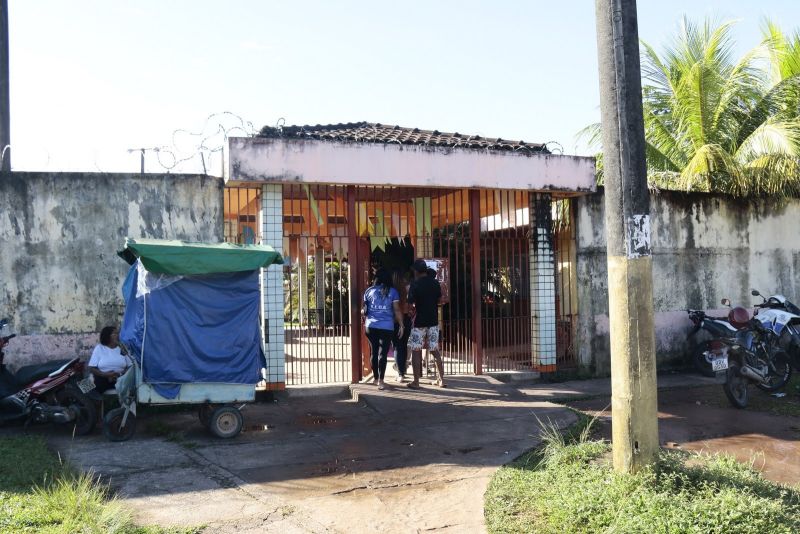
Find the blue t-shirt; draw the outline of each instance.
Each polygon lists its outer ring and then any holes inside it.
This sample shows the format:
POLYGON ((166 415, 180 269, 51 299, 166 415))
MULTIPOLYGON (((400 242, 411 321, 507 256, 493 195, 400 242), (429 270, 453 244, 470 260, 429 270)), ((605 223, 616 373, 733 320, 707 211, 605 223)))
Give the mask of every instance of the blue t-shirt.
POLYGON ((395 316, 392 302, 399 301, 399 295, 395 288, 390 288, 385 297, 380 286, 372 286, 366 290, 363 300, 367 307, 366 319, 365 324, 367 328, 378 329, 393 331, 395 322, 395 316))

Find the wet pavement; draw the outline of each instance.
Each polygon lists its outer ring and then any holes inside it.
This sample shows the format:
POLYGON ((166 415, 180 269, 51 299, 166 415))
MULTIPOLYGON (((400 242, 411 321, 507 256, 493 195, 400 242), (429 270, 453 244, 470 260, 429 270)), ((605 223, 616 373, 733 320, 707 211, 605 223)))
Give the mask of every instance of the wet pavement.
MULTIPOLYGON (((788 415, 776 415, 750 409, 740 410, 727 405, 721 386, 717 385, 659 392, 659 437, 663 447, 691 451, 729 454, 742 462, 753 462, 754 467, 770 480, 789 485, 798 485, 800 481, 800 417, 788 415)), ((567 402, 568 406, 600 417, 601 424, 599 428, 602 436, 610 439, 611 432, 609 398, 604 397, 587 400, 567 402)), ((754 390, 750 395, 767 395, 754 390)))
MULTIPOLYGON (((208 526, 207 532, 423 532, 483 532, 483 493, 496 469, 539 443, 539 421, 551 421, 562 428, 577 419, 563 404, 596 413, 608 406, 609 380, 593 380, 544 385, 505 384, 488 377, 452 377, 446 390, 428 386, 416 392, 395 383, 382 392, 372 385, 356 385, 348 395, 304 398, 281 397, 275 402, 254 404, 245 408, 245 431, 232 441, 213 438, 199 423, 195 412, 159 413, 145 407, 138 422, 137 434, 127 443, 109 443, 100 435, 74 439, 45 427, 40 429, 60 455, 77 467, 95 472, 110 484, 141 524, 208 526)), ((798 461, 799 418, 735 410, 720 402, 721 388, 714 380, 692 375, 659 376, 660 431, 663 445, 688 450, 726 451, 745 461, 753 459, 769 478, 788 484, 800 480, 798 461)), ((609 434, 609 423, 600 430, 609 434)))
POLYGON ((142 524, 181 525, 210 525, 209 532, 431 532, 483 532, 483 493, 496 469, 539 443, 538 419, 565 427, 576 420, 576 415, 563 406, 528 398, 513 387, 486 377, 452 377, 447 389, 426 386, 416 392, 396 384, 383 391, 365 384, 352 387, 352 397, 285 398, 273 403, 250 405, 245 411, 246 432, 227 442, 208 435, 193 413, 141 415, 138 434, 128 443, 108 443, 100 436, 72 440, 54 435, 50 441, 72 464, 101 475, 111 484, 142 524))

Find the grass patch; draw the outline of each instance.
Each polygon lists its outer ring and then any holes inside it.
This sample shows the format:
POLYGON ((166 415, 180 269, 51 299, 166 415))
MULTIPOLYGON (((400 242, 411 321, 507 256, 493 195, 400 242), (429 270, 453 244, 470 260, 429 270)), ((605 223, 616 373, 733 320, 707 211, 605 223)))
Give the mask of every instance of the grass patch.
POLYGON ((199 529, 165 529, 158 527, 141 527, 133 524, 130 513, 121 503, 110 496, 107 488, 88 475, 76 474, 47 449, 42 437, 20 436, 0 439, 0 533, 43 533, 58 534, 65 533, 158 534, 197 533, 199 529))
POLYGON ((744 465, 727 456, 707 456, 674 451, 663 451, 656 466, 633 475, 615 474, 608 459, 609 443, 589 439, 592 425, 579 421, 584 427, 579 432, 571 431, 564 435, 552 426, 543 430, 541 447, 524 455, 495 474, 485 495, 485 515, 489 532, 496 533, 650 533, 661 532, 712 533, 800 533, 800 492, 764 480, 751 466, 744 465))

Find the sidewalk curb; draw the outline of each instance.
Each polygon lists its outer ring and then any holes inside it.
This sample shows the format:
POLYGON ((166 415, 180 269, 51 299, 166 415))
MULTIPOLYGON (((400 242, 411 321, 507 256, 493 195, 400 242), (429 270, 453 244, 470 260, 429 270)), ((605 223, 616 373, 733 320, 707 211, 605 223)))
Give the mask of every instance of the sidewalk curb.
POLYGON ((287 398, 292 399, 318 398, 323 397, 339 397, 346 396, 351 385, 348 383, 342 383, 338 384, 332 384, 308 386, 291 386, 286 388, 283 393, 287 398))

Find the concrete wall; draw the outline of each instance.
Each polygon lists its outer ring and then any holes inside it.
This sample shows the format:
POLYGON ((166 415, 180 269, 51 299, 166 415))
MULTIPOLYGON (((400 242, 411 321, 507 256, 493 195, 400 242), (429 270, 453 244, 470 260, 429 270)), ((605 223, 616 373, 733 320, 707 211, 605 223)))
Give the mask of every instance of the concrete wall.
MULTIPOLYGON (((690 325, 685 309, 719 309, 722 297, 729 297, 736 304, 748 306, 759 300, 749 296, 750 288, 757 288, 764 294, 781 293, 794 302, 800 301, 800 200, 782 202, 767 200, 746 201, 718 195, 657 192, 651 198, 654 298, 657 355, 661 367, 679 364, 688 348, 686 335, 690 325)), ((580 365, 599 375, 610 374, 608 303, 603 194, 599 192, 576 200, 577 260, 579 307, 578 347, 580 365)))
POLYGON ((223 228, 222 183, 220 178, 191 175, 68 173, 16 173, 0 174, 0 317, 10 317, 19 336, 6 349, 6 361, 11 367, 53 358, 86 356, 97 342, 97 334, 104 325, 121 323, 122 305, 120 287, 127 270, 127 264, 115 255, 127 237, 221 241, 223 228))

